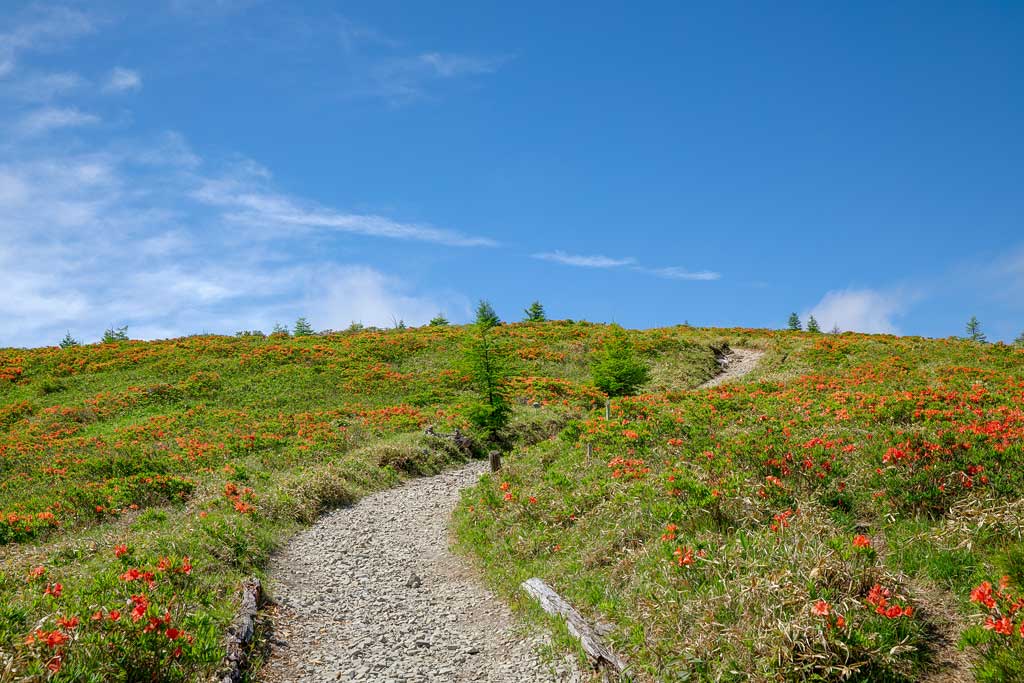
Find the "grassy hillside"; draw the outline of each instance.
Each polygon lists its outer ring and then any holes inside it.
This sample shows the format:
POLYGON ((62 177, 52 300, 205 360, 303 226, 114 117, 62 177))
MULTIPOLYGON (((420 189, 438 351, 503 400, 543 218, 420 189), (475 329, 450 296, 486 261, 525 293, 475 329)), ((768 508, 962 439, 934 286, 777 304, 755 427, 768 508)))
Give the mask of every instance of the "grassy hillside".
POLYGON ((656 391, 613 401, 610 421, 601 409, 568 423, 557 438, 536 444, 466 493, 456 515, 463 547, 477 554, 494 587, 542 619, 515 588, 525 577, 540 576, 593 619, 612 624, 612 645, 631 660, 638 680, 848 680, 873 681, 1024 680, 1024 350, 959 341, 881 336, 753 332, 731 334, 730 343, 768 349, 759 369, 739 383, 699 391, 656 391))
MULTIPOLYGON (((324 510, 416 474, 428 473, 469 457, 448 440, 424 435, 428 424, 443 432, 466 426, 464 415, 471 398, 455 365, 466 329, 426 328, 297 338, 195 337, 159 342, 129 342, 64 349, 0 350, 0 681, 49 678, 69 681, 182 680, 203 678, 218 666, 223 634, 233 614, 239 579, 262 570, 272 549, 324 510)), ((588 382, 589 355, 608 333, 603 325, 555 323, 506 325, 495 332, 510 344, 523 370, 513 387, 517 403, 510 436, 515 443, 532 443, 555 434, 570 419, 585 419, 604 398, 588 382)), ((714 346, 736 334, 665 328, 633 335, 653 366, 652 391, 681 391, 710 377, 716 369, 714 346)))

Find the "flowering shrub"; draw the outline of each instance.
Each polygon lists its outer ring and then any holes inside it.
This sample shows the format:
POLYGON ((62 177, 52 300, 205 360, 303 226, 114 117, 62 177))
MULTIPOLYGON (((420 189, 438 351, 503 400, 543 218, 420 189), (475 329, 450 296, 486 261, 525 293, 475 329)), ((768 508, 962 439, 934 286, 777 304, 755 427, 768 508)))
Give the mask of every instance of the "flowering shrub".
POLYGON ((993 681, 1011 680, 1020 672, 1019 665, 1024 653, 1024 596, 1012 587, 1010 576, 1003 576, 995 586, 988 581, 983 581, 970 591, 970 600, 985 619, 980 627, 975 627, 965 634, 964 641, 980 650, 982 659, 977 668, 978 679, 982 681, 993 681))
MULTIPOLYGON (((466 377, 453 364, 466 330, 453 326, 395 331, 377 331, 284 338, 196 336, 173 340, 0 351, 0 551, 10 558, 0 569, 0 673, 17 679, 104 680, 172 680, 209 677, 221 657, 221 637, 232 616, 235 589, 240 576, 265 566, 271 547, 328 506, 350 502, 357 494, 392 484, 405 474, 432 471, 467 456, 449 441, 422 435, 428 424, 443 432, 468 428, 466 377), (203 559, 200 577, 174 571, 192 563, 184 557, 203 559)), ((538 434, 568 414, 598 406, 604 396, 588 383, 584 358, 605 330, 600 325, 549 323, 497 327, 492 334, 513 346, 526 374, 512 388, 515 404, 538 434)), ((547 498, 516 489, 500 492, 499 501, 520 514, 547 515, 547 498)))
MULTIPOLYGON (((472 515, 459 512, 460 535, 506 583, 539 574, 581 606, 618 625, 611 637, 643 674, 655 680, 725 680, 740 670, 756 679, 809 679, 916 680, 953 656, 938 653, 934 634, 956 620, 940 611, 969 599, 961 584, 974 568, 990 566, 1016 537, 1024 510, 995 531, 982 509, 1018 499, 1024 487, 1024 355, 1002 345, 970 345, 958 341, 859 335, 781 335, 762 331, 712 331, 732 345, 768 348, 759 378, 696 391, 676 387, 612 400, 607 419, 601 402, 566 426, 557 442, 538 444, 508 464, 517 500, 533 494, 546 505, 533 516, 485 496, 475 496, 472 515), (938 584, 950 590, 938 604, 918 605, 917 598, 938 584), (956 515, 963 508, 977 509, 977 524, 956 515), (939 534, 949 524, 958 531, 939 534)), ((1019 626, 1024 617, 1006 601, 979 626, 987 651, 1020 646, 1019 626)), ((635 347, 646 354, 671 346, 667 331, 652 332, 650 341, 635 347)), ((1024 656, 1016 664, 989 680, 1024 678, 1024 656)), ((679 339, 703 338, 704 331, 674 331, 679 339)))

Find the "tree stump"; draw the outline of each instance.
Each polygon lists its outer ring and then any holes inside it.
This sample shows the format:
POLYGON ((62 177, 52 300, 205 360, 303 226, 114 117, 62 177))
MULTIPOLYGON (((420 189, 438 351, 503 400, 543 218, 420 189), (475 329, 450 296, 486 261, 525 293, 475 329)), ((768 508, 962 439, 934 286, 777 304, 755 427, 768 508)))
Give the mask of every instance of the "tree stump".
POLYGON ((494 450, 489 452, 490 467, 492 472, 498 472, 501 468, 501 456, 500 451, 494 450))

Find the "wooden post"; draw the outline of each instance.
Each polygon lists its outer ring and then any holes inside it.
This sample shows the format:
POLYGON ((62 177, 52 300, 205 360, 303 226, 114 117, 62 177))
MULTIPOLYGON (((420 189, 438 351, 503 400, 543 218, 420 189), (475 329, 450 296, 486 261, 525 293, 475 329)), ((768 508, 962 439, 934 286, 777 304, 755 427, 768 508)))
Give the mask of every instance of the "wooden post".
POLYGON ((501 456, 500 451, 494 450, 489 453, 490 466, 492 472, 498 472, 501 468, 501 456))
POLYGON ((593 448, 592 443, 588 442, 586 446, 586 459, 588 464, 591 462, 593 454, 593 448))
POLYGON ((606 421, 610 420, 610 398, 608 398, 607 400, 606 398, 605 411, 605 417, 606 421))

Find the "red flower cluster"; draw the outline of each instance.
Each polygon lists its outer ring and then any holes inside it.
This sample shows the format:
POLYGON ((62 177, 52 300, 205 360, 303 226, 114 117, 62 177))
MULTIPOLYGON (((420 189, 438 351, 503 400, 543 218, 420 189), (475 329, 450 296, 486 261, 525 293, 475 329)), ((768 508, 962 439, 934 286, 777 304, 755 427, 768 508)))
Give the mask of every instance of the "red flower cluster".
POLYGON ((832 607, 828 602, 823 599, 819 599, 811 606, 810 610, 812 614, 825 618, 826 625, 830 628, 844 628, 846 625, 846 619, 841 615, 833 615, 832 607))
POLYGON ((255 507, 248 501, 255 500, 255 494, 253 489, 249 487, 240 488, 232 482, 226 482, 224 489, 224 496, 234 503, 234 509, 238 512, 244 514, 255 512, 255 507))
POLYGON ((912 606, 902 606, 888 601, 892 596, 891 591, 876 583, 869 592, 865 600, 870 605, 874 607, 876 613, 890 619, 894 619, 902 617, 912 617, 914 610, 912 606))
POLYGON ((1009 576, 1004 576, 1000 581, 998 589, 994 589, 990 582, 984 581, 970 592, 970 600, 986 608, 987 612, 984 628, 1001 635, 1009 636, 1016 632, 1024 639, 1024 618, 1017 625, 1015 622, 1018 615, 1024 614, 1024 596, 1018 596, 1009 591, 1009 576))
POLYGON ((651 471, 643 459, 627 459, 620 457, 616 457, 608 462, 608 467, 613 470, 612 475, 613 478, 628 478, 639 479, 651 471))
POLYGON ((870 539, 866 536, 862 534, 857 534, 854 538, 852 542, 853 547, 858 548, 865 548, 863 549, 871 548, 872 546, 870 539))

